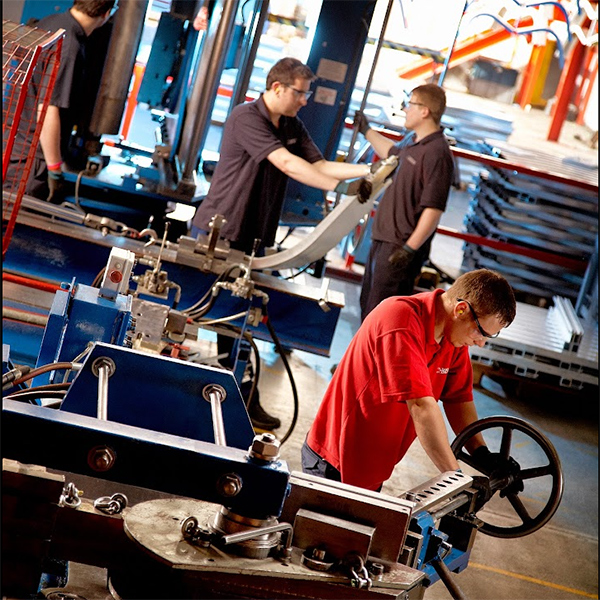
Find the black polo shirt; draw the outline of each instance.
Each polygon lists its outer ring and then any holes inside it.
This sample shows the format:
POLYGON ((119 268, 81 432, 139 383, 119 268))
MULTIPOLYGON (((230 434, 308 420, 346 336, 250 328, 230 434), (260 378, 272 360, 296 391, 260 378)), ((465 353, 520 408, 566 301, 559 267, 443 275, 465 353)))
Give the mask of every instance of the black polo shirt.
POLYGON ((220 232, 226 239, 236 242, 236 246, 250 252, 255 238, 261 239, 261 247, 273 246, 282 208, 288 179, 284 173, 269 162, 266 157, 272 152, 282 147, 311 163, 323 160, 323 155, 313 141, 303 123, 296 117, 281 117, 278 128, 274 127, 261 95, 257 101, 236 106, 227 120, 223 133, 219 160, 207 195, 197 210, 193 223, 198 228, 207 230, 214 214, 222 214, 228 220, 220 232))
MULTIPOLYGON (((60 65, 51 97, 50 104, 59 108, 61 123, 61 154, 64 161, 68 156, 68 146, 73 126, 80 128, 88 125, 96 98, 90 97, 86 58, 88 38, 84 30, 77 20, 76 20, 69 11, 50 15, 37 22, 36 27, 48 31, 56 31, 62 28, 65 32, 62 48, 60 65)), ((43 157, 40 144, 37 155, 43 157)))
POLYGON ((446 138, 441 129, 436 132, 415 143, 413 133, 405 138, 391 149, 389 155, 398 155, 399 165, 393 177, 393 182, 387 189, 378 206, 372 229, 372 239, 403 245, 413 232, 421 214, 426 207, 445 211, 454 169, 452 155, 446 138))

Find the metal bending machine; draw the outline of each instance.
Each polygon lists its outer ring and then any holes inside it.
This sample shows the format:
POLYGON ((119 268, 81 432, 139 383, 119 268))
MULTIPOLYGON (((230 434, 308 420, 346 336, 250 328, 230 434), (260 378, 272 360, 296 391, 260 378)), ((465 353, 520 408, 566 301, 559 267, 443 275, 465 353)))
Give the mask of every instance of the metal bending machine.
MULTIPOLYGON (((151 236, 150 244, 66 223, 64 213, 56 213, 48 227, 78 240, 95 236, 104 242, 119 239, 92 285, 66 283, 54 295, 34 368, 13 365, 8 350, 3 357, 3 578, 7 594, 35 594, 46 557, 107 568, 110 589, 120 598, 372 598, 421 599, 427 586, 441 579, 455 598, 465 598, 451 574, 466 568, 477 531, 503 538, 527 535, 548 523, 561 501, 563 482, 559 458, 550 442, 523 420, 505 417, 485 418, 464 431, 452 444, 457 457, 466 464, 465 472, 449 472, 395 497, 290 471, 280 455, 280 442, 272 433, 254 433, 241 395, 239 372, 185 359, 173 352, 204 327, 221 325, 213 313, 222 297, 228 314, 240 322, 237 338, 271 317, 264 310, 282 291, 276 278, 252 271, 260 259, 232 253, 218 236, 219 216, 208 236, 182 239, 175 245, 151 236), (45 468, 164 493, 159 497, 129 506, 126 493, 83 500, 73 483, 45 468), (513 458, 511 473, 484 472, 463 449, 468 438, 484 430, 504 456, 513 458), (507 527, 487 522, 480 512, 487 501, 507 501, 515 512, 516 525, 507 527), (187 301, 192 282, 211 275, 209 300, 195 301, 195 310, 177 308, 187 301), (532 465, 514 457, 517 433, 540 447, 539 460, 532 465), (538 486, 542 480, 547 500, 541 511, 519 497, 524 486, 538 486), (211 322, 201 321, 211 311, 211 322)), ((310 242, 291 253, 299 256, 264 257, 265 269, 307 261, 345 220, 345 211, 366 210, 350 198, 333 211, 325 227, 314 230, 310 242)), ((326 318, 331 310, 313 297, 311 301, 326 318)), ((18 254, 18 230, 7 257, 18 254)), ((24 210, 20 222, 38 219, 24 210)), ((386 179, 382 172, 377 189, 382 189, 386 179)), ((92 247, 90 238, 81 247, 92 247)))

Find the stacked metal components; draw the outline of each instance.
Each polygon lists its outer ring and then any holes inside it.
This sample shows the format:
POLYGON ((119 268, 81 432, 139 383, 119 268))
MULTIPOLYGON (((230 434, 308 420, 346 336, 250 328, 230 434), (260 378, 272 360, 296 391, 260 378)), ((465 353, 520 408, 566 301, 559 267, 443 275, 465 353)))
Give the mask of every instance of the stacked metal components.
POLYGON ((490 152, 514 164, 539 170, 545 177, 492 167, 478 173, 471 188, 472 199, 464 222, 466 231, 507 245, 506 249, 465 242, 462 269, 490 268, 503 274, 514 288, 519 299, 516 320, 495 340, 491 341, 483 348, 472 348, 471 358, 475 363, 512 370, 516 375, 578 390, 598 385, 598 198, 597 167, 573 160, 519 150, 501 143, 490 152), (508 245, 519 246, 518 255, 508 245))
POLYGON ((598 223, 597 169, 588 169, 583 165, 568 164, 567 160, 511 149, 501 144, 501 156, 511 162, 531 166, 572 177, 573 185, 502 169, 491 168, 476 175, 471 190, 472 198, 465 222, 466 232, 532 249, 565 258, 564 264, 553 264, 525 255, 519 255, 466 243, 464 247, 463 270, 486 267, 497 270, 507 277, 517 292, 548 300, 558 293, 576 303, 584 281, 585 268, 596 252, 598 223), (567 260, 581 261, 582 269, 572 269, 567 260), (590 186, 583 187, 577 182, 589 182, 590 186), (596 191, 590 191, 595 179, 596 191))

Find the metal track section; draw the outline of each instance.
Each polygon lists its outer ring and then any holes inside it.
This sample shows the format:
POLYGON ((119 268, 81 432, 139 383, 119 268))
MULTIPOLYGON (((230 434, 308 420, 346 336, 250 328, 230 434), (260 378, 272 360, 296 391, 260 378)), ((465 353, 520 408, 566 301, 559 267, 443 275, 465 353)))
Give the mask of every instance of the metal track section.
MULTIPOLYGON (((510 170, 490 167, 476 175, 470 187, 472 198, 464 223, 467 232, 504 242, 512 243, 569 258, 586 261, 590 266, 595 258, 598 230, 598 166, 512 147, 500 141, 495 144, 494 151, 513 164, 522 164, 548 174, 549 178, 561 176, 573 180, 573 185, 559 181, 549 181, 541 177, 510 170), (590 187, 583 189, 577 182, 585 182, 590 187)), ((510 282, 516 291, 540 299, 550 300, 553 295, 563 296, 576 303, 587 275, 564 266, 551 265, 529 257, 486 248, 467 242, 465 246, 462 267, 465 271, 480 268, 490 268, 502 273, 510 282)))
POLYGON ((438 509, 444 504, 452 500, 461 492, 470 487, 472 481, 471 477, 463 473, 456 471, 448 471, 443 473, 439 476, 429 480, 423 484, 406 492, 400 497, 416 503, 413 511, 413 515, 424 511, 431 512, 434 508, 438 509))
POLYGON ((562 387, 580 390, 589 386, 598 386, 598 322, 582 323, 576 314, 570 301, 562 297, 554 296, 554 306, 548 309, 518 302, 516 318, 511 325, 502 331, 499 337, 489 341, 483 348, 471 347, 470 354, 472 362, 488 366, 499 366, 511 368, 516 375, 539 380, 545 379, 550 383, 556 383, 562 387))

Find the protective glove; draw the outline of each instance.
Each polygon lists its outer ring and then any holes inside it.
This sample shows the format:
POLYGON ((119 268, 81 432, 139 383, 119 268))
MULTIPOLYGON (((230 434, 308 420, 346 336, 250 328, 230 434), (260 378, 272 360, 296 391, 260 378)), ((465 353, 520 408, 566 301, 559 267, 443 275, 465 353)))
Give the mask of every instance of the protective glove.
POLYGON ((518 475, 520 472, 520 465, 511 457, 506 458, 498 453, 493 453, 485 446, 480 446, 470 455, 473 459, 475 467, 485 473, 491 479, 498 481, 505 480, 511 476, 512 482, 499 492, 502 498, 511 493, 517 494, 525 488, 522 480, 518 475))
POLYGON ((369 176, 349 181, 347 180, 341 181, 336 187, 334 192, 344 194, 350 196, 356 196, 360 204, 365 203, 370 198, 372 191, 372 183, 369 176))
POLYGON ((395 266, 403 269, 409 266, 414 259, 416 254, 416 251, 406 244, 403 247, 395 251, 390 255, 388 260, 391 264, 395 266))
POLYGON ((492 498, 494 492, 490 489, 490 483, 488 477, 478 476, 473 476, 472 488, 478 493, 474 504, 473 512, 476 513, 492 498))
POLYGON ((61 170, 48 170, 48 176, 47 180, 49 189, 49 194, 46 200, 54 204, 59 204, 63 202, 65 196, 64 181, 64 177, 61 170))
POLYGON ((354 124, 358 129, 358 131, 366 137, 366 135, 370 127, 369 123, 363 112, 357 111, 354 116, 354 124))

